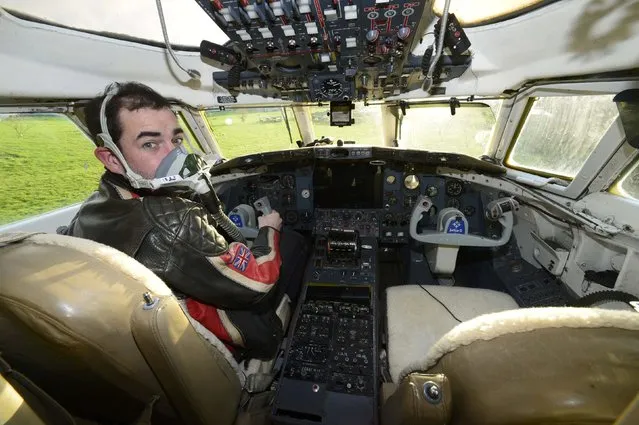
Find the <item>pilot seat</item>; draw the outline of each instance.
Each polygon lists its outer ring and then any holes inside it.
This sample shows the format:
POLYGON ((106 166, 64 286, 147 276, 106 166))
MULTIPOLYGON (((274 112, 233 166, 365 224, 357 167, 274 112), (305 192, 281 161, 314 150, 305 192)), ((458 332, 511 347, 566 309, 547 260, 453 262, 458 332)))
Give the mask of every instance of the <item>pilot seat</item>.
MULTIPOLYGON (((240 405, 255 405, 253 398, 247 396, 249 390, 262 391, 270 385, 268 378, 273 361, 239 365, 221 342, 190 318, 171 291, 156 275, 132 258, 110 247, 88 240, 53 234, 10 234, 0 234, 0 351, 4 359, 57 401, 75 417, 105 423, 134 423, 146 412, 152 411, 152 424, 184 423, 206 425, 231 425, 242 421, 240 405)), ((290 312, 286 298, 277 310, 285 325, 290 312)))

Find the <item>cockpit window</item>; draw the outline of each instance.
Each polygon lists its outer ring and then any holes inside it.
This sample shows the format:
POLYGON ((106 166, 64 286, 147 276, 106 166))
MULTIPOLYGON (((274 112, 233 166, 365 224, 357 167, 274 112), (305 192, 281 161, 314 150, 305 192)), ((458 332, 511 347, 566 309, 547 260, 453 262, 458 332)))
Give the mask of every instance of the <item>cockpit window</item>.
MULTIPOLYGON (((545 5, 558 0, 484 0, 480 1, 474 0, 456 0, 451 2, 449 13, 454 13, 462 25, 467 26, 474 26, 502 21, 545 5)), ((433 6, 433 10, 439 17, 442 14, 445 2, 445 0, 435 0, 433 6)))
POLYGON ((288 107, 265 107, 261 108, 243 108, 229 109, 222 111, 205 110, 204 115, 217 142, 222 152, 223 157, 230 159, 241 156, 260 152, 282 150, 297 148, 295 142, 301 138, 292 110, 288 107))
POLYGON ((622 176, 619 180, 610 190, 611 193, 636 200, 639 200, 639 162, 636 162, 630 169, 627 173, 622 176))
POLYGON ((0 183, 0 225, 13 222, 74 204, 82 201, 97 188, 100 176, 104 170, 102 165, 93 155, 94 145, 75 124, 62 114, 0 114, 0 183))
POLYGON ((529 111, 520 127, 516 140, 506 160, 508 166, 539 174, 560 176, 570 179, 575 177, 618 115, 618 111, 612 99, 613 95, 590 95, 588 96, 544 97, 532 99, 529 105, 529 111))
POLYGON ((359 145, 385 146, 383 137, 384 133, 382 119, 382 105, 370 105, 366 106, 362 103, 356 103, 355 108, 352 112, 352 118, 355 120, 353 125, 344 127, 330 126, 329 114, 329 106, 315 107, 310 108, 315 137, 317 138, 328 137, 333 140, 353 141, 359 145))
POLYGON ((178 119, 178 123, 184 132, 186 137, 184 145, 185 149, 190 153, 195 153, 202 154, 203 150, 198 140, 194 134, 191 128, 185 120, 182 112, 178 112, 176 115, 178 119))
POLYGON ((412 106, 406 113, 402 120, 399 147, 432 151, 459 153, 471 156, 478 157, 485 153, 491 139, 496 120, 496 116, 501 105, 502 100, 496 100, 483 103, 465 104, 458 108, 452 116, 450 106, 441 104, 418 107, 412 106))

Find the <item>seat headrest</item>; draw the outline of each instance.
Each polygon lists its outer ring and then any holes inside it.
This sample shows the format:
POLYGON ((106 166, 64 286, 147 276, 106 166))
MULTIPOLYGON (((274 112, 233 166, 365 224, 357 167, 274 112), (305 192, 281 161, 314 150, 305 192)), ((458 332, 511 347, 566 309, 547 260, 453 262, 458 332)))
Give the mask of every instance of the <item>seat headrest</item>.
POLYGON ((461 347, 466 346, 476 341, 489 341, 508 334, 533 332, 537 330, 557 328, 580 329, 612 328, 639 331, 639 312, 625 311, 593 308, 547 307, 545 308, 525 308, 505 311, 483 315, 459 324, 441 338, 430 350, 426 355, 424 360, 408 366, 400 373, 400 380, 414 371, 425 371, 434 365, 445 355, 461 347))

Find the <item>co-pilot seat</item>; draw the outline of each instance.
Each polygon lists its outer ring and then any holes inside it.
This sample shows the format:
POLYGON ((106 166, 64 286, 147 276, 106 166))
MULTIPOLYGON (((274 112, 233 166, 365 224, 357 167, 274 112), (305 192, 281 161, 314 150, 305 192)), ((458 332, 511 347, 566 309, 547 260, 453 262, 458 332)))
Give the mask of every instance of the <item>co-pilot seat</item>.
POLYGON ((639 392, 639 312, 590 308, 553 307, 545 308, 519 308, 510 295, 477 288, 406 285, 388 288, 387 295, 388 356, 392 380, 398 387, 382 408, 382 425, 417 424, 477 425, 490 423, 495 425, 526 424, 612 424, 639 392))
POLYGON ((153 424, 174 423, 230 425, 234 423, 243 386, 247 384, 247 371, 239 367, 227 349, 210 333, 205 340, 197 331, 170 290, 158 277, 132 258, 112 248, 87 240, 52 234, 1 234, 0 239, 0 353, 13 367, 26 375, 76 416, 104 422, 132 423, 153 405, 153 424))

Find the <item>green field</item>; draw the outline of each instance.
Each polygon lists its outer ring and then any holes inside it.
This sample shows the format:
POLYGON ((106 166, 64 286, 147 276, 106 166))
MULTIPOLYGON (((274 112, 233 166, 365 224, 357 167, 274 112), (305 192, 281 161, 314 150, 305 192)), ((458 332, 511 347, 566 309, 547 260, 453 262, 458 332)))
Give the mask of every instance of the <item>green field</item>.
POLYGON ((93 155, 93 145, 75 125, 63 116, 0 116, 0 225, 45 212, 81 201, 96 189, 103 167, 93 155))
POLYGON ((205 116, 222 151, 224 157, 228 159, 243 155, 265 151, 281 150, 297 148, 295 141, 301 138, 292 113, 289 108, 287 112, 291 125, 292 145, 280 108, 261 108, 252 109, 206 112, 205 116))
MULTIPOLYGON (((0 225, 12 222, 81 202, 97 189, 99 179, 104 170, 103 166, 93 155, 94 145, 72 122, 62 115, 0 115, 0 225)), ((283 122, 260 122, 259 117, 267 121, 281 115, 280 108, 272 108, 266 112, 250 113, 243 124, 237 112, 233 113, 236 125, 229 126, 224 123, 229 114, 221 114, 209 118, 226 158, 230 158, 263 150, 291 149, 288 133, 283 122)), ((300 138, 297 126, 291 128, 295 140, 300 138)))

